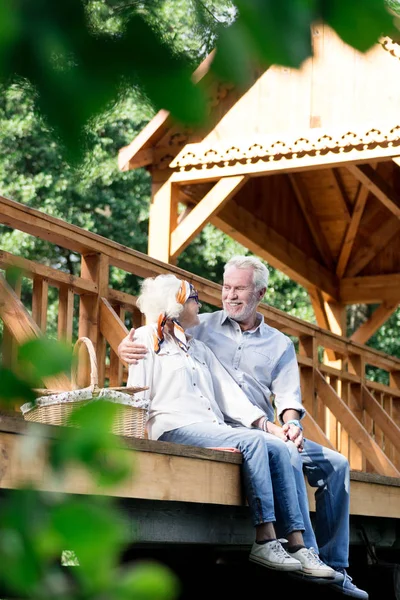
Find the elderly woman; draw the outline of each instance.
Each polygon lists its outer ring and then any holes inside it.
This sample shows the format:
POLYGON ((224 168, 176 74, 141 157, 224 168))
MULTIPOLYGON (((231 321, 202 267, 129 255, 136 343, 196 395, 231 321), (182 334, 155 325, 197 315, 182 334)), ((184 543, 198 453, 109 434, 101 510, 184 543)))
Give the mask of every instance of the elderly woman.
POLYGON ((141 393, 142 397, 151 400, 147 432, 151 439, 202 447, 237 448, 243 455, 242 469, 243 482, 255 529, 255 540, 250 553, 250 560, 269 568, 284 571, 295 571, 308 578, 333 579, 334 571, 322 562, 312 548, 305 548, 303 541, 304 524, 298 502, 295 481, 289 454, 279 427, 275 436, 267 432, 264 412, 252 404, 207 346, 185 334, 186 330, 197 325, 200 305, 196 291, 191 284, 172 275, 161 275, 144 280, 137 303, 138 308, 145 314, 149 324, 136 330, 135 339, 152 349, 141 362, 129 367, 128 386, 148 386, 148 390, 141 393), (288 542, 287 551, 276 538, 274 523, 277 518, 288 542), (225 423, 224 416, 241 423, 242 427, 232 427, 225 423))

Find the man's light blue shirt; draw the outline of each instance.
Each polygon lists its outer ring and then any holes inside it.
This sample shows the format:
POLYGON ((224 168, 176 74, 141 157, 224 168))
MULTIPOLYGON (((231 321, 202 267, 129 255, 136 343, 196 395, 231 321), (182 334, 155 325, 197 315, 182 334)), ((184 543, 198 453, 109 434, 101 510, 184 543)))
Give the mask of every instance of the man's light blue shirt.
POLYGON ((299 372, 296 355, 293 343, 290 338, 281 332, 265 323, 261 314, 257 313, 259 324, 252 331, 242 331, 238 323, 228 317, 224 310, 199 315, 200 324, 188 331, 196 338, 205 343, 214 353, 225 368, 239 385, 251 402, 262 409, 271 421, 275 420, 274 405, 277 417, 281 420, 281 415, 285 409, 294 409, 300 412, 300 418, 304 417, 305 411, 301 399, 299 372), (272 393, 274 397, 272 406, 271 397, 272 393))

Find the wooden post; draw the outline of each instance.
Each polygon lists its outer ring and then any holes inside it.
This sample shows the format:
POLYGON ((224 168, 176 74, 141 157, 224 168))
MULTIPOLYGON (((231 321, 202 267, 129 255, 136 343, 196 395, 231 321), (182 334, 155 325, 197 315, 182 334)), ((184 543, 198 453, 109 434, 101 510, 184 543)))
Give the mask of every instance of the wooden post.
POLYGON ((48 280, 42 277, 35 276, 33 280, 32 309, 32 316, 35 321, 43 333, 46 333, 47 323, 48 292, 48 280))
MULTIPOLYGON (((360 379, 360 383, 350 383, 349 407, 361 423, 365 425, 363 415, 364 413, 362 405, 362 385, 365 380, 365 361, 364 357, 358 354, 354 354, 350 353, 349 356, 348 368, 349 372, 357 375, 360 379)), ((367 470, 367 463, 363 456, 363 455, 356 443, 350 438, 350 467, 357 470, 367 470)), ((371 468, 370 463, 368 468, 371 468)))
MULTIPOLYGON (((97 284, 98 288, 98 295, 90 294, 82 294, 80 298, 79 321, 79 337, 85 336, 91 339, 95 347, 97 359, 99 386, 104 386, 106 347, 106 341, 100 330, 100 318, 99 314, 101 297, 107 298, 109 281, 109 259, 105 255, 97 253, 82 255, 81 272, 81 277, 89 280, 97 284)), ((89 378, 89 362, 84 359, 82 351, 78 374, 78 383, 79 387, 87 385, 89 378)))
POLYGON ((321 425, 318 421, 317 416, 318 413, 317 408, 318 399, 316 395, 314 376, 314 369, 318 367, 318 349, 315 337, 311 336, 299 336, 299 356, 305 356, 312 360, 312 366, 308 366, 302 365, 300 368, 300 379, 303 405, 309 414, 321 425))
POLYGON ((70 343, 72 342, 73 326, 74 300, 74 293, 72 289, 65 285, 60 286, 59 293, 58 325, 58 339, 70 343))
MULTIPOLYGON (((15 339, 6 324, 4 326, 2 348, 2 352, 3 366, 12 369, 15 367, 17 359, 17 350, 18 346, 15 339)), ((21 272, 16 278, 14 274, 14 268, 11 273, 9 269, 6 269, 5 278, 7 282, 12 288, 19 299, 21 297, 22 277, 21 272)))
POLYGON ((178 186, 169 180, 160 183, 156 182, 152 184, 152 199, 150 207, 149 228, 148 255, 159 260, 169 263, 171 258, 170 246, 171 242, 171 232, 177 227, 178 211, 178 186))

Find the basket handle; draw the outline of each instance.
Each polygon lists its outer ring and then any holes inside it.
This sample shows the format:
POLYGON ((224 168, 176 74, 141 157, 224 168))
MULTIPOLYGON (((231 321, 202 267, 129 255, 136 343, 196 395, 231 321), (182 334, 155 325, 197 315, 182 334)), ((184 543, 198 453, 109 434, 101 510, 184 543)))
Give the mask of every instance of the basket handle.
MULTIPOLYGON (((92 342, 89 338, 85 337, 80 337, 77 341, 74 346, 73 353, 74 358, 77 359, 79 354, 80 347, 85 346, 89 356, 90 364, 90 386, 92 389, 96 389, 98 385, 98 373, 97 360, 95 351, 94 346, 92 342)), ((72 375, 72 385, 73 389, 77 389, 77 380, 78 364, 78 360, 75 360, 73 364, 72 375)))

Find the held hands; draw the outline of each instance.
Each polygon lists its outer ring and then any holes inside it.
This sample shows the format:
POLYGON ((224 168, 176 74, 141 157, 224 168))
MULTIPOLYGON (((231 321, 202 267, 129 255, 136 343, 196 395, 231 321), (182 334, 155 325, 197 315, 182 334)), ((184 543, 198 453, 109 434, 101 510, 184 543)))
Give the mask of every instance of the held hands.
POLYGON ((291 440, 295 444, 300 454, 303 450, 304 446, 304 440, 302 431, 299 427, 292 423, 285 423, 282 428, 286 435, 288 440, 291 440))
POLYGON ((135 341, 134 337, 135 331, 133 327, 128 334, 121 342, 118 347, 118 354, 119 358, 128 364, 132 364, 133 365, 137 364, 140 360, 144 359, 147 352, 146 346, 135 341))

